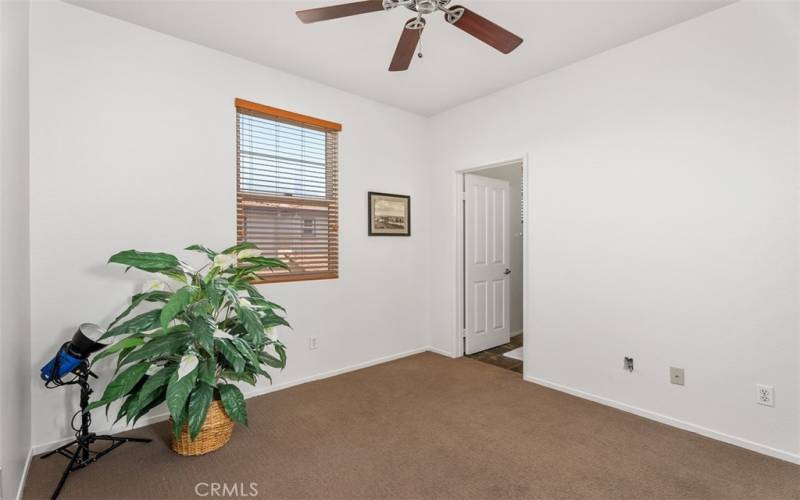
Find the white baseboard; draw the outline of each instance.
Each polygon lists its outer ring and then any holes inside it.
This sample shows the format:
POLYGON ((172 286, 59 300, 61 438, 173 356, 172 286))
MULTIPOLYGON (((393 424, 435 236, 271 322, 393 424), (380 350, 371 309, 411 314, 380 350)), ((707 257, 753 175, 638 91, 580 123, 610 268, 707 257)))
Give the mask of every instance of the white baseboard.
MULTIPOLYGON (((356 364, 275 385, 271 385, 263 387, 251 387, 242 392, 246 399, 289 388, 298 385, 358 370, 427 351, 428 347, 422 347, 356 364)), ((169 419, 168 411, 157 414, 150 414, 143 417, 133 426, 114 429, 113 426, 96 431, 98 434, 120 432, 139 428, 169 419)), ((74 437, 69 437, 33 446, 29 457, 50 451, 71 441, 74 437)))
POLYGON ((427 351, 451 358, 456 358, 459 356, 454 355, 450 352, 445 350, 430 346, 426 348, 427 351))
POLYGON ((21 500, 24 489, 26 482, 33 455, 32 448, 28 453, 26 460, 25 465, 22 472, 16 496, 16 500, 21 500))
POLYGON ((790 462, 800 464, 800 454, 778 449, 742 438, 734 436, 702 426, 613 400, 546 380, 530 376, 524 376, 525 380, 543 386, 589 400, 671 426, 753 451, 759 453, 790 462))

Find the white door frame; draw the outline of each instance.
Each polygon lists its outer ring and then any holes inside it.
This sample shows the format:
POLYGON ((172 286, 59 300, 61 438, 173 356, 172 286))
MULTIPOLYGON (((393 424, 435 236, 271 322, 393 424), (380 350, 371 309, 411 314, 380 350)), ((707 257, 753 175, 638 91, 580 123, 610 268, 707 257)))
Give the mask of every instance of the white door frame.
MULTIPOLYGON (((463 328, 464 308, 463 294, 464 290, 464 263, 463 246, 464 232, 463 227, 464 221, 463 186, 465 173, 473 173, 477 174, 484 169, 521 163, 523 172, 522 179, 524 194, 522 202, 524 214, 523 227, 523 345, 527 344, 532 337, 531 323, 528 304, 529 288, 529 260, 528 255, 530 231, 529 217, 530 189, 529 161, 528 154, 526 153, 511 159, 469 168, 457 171, 454 177, 454 183, 456 206, 456 236, 455 240, 456 268, 455 299, 456 307, 454 318, 454 352, 458 358, 464 355, 463 328)), ((524 376, 528 375, 529 366, 527 353, 523 365, 524 376)))

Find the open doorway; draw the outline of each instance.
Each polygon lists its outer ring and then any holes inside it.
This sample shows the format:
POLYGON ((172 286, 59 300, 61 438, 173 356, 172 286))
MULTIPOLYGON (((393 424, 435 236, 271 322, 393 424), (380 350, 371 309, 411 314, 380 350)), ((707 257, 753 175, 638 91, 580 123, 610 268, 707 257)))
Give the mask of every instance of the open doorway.
POLYGON ((460 216, 460 288, 462 349, 465 356, 523 374, 524 324, 524 165, 521 160, 460 172, 462 192, 460 216))

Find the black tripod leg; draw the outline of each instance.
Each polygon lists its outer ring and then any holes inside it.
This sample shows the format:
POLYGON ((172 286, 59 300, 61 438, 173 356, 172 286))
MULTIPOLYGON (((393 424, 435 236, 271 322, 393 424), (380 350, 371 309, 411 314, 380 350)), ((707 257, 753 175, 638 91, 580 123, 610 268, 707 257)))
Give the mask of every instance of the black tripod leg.
POLYGON ((142 442, 147 443, 152 442, 152 439, 148 438, 123 438, 125 442, 142 442))
POLYGON ((78 451, 77 449, 72 458, 65 469, 60 480, 51 497, 51 500, 55 500, 58 496, 61 490, 65 483, 68 476, 72 471, 73 467, 75 463, 78 458, 78 451))
POLYGON ((73 441, 53 450, 44 454, 39 457, 41 459, 45 459, 56 453, 60 453, 64 450, 68 450, 71 446, 78 444, 78 440, 73 440, 73 441))
POLYGON ((152 442, 152 439, 148 438, 124 437, 119 437, 108 435, 98 435, 100 436, 95 436, 95 440, 100 440, 118 442, 152 442))

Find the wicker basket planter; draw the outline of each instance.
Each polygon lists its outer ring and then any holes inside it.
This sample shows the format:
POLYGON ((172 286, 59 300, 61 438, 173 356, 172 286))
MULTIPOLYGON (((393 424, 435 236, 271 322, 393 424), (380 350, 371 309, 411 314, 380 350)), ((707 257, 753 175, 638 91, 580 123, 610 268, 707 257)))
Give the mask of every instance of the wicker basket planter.
POLYGON ((219 449, 229 441, 232 435, 234 423, 226 413, 222 404, 219 400, 213 400, 210 406, 204 423, 195 440, 191 440, 188 429, 187 424, 184 425, 179 439, 172 435, 171 449, 180 455, 189 456, 202 455, 219 449))

